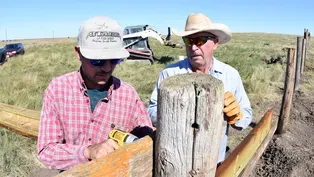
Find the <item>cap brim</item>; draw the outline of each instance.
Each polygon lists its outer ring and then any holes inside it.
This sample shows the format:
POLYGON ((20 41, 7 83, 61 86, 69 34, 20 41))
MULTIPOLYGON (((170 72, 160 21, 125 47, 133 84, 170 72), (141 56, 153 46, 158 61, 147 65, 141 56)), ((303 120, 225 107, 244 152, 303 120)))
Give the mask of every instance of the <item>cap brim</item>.
POLYGON ((126 49, 123 48, 119 49, 93 49, 81 48, 80 46, 80 51, 83 56, 88 59, 106 60, 111 59, 116 59, 125 58, 129 57, 130 54, 129 53, 126 49))

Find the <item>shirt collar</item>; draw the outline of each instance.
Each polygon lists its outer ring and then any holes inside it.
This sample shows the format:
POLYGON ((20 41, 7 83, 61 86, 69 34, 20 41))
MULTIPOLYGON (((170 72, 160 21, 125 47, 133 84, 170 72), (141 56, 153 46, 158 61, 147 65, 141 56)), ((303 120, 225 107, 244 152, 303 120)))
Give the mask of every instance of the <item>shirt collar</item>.
MULTIPOLYGON (((111 100, 112 96, 112 94, 113 90, 119 87, 119 83, 120 83, 118 79, 113 76, 111 76, 109 80, 110 85, 108 91, 107 97, 103 99, 111 100)), ((79 81, 80 91, 84 93, 84 95, 87 95, 87 87, 83 79, 81 69, 81 67, 78 71, 78 77, 79 81)))
POLYGON ((83 90, 84 92, 87 90, 87 86, 86 86, 82 76, 81 68, 76 72, 78 72, 77 76, 78 74, 78 79, 81 93, 83 90))
POLYGON ((214 57, 213 56, 212 62, 212 66, 210 72, 212 74, 217 73, 222 74, 223 73, 223 69, 220 64, 220 62, 214 57))
MULTIPOLYGON (((218 60, 214 57, 213 57, 212 61, 212 65, 210 71, 209 69, 209 74, 213 75, 213 74, 217 73, 222 74, 223 72, 223 70, 218 60)), ((186 58, 188 66, 187 69, 188 67, 188 73, 192 73, 193 72, 188 58, 186 58)))

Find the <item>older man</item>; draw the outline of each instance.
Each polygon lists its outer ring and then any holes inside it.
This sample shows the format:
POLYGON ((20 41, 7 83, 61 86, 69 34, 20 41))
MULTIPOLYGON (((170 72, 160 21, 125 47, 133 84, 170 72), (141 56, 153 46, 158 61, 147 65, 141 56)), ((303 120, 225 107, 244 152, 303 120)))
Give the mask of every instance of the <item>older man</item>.
MULTIPOLYGON (((194 72, 199 73, 205 73, 209 74, 223 82, 225 92, 224 111, 227 122, 231 125, 238 129, 244 129, 251 123, 252 117, 252 111, 248 97, 243 86, 241 78, 237 70, 230 66, 216 59, 213 55, 219 44, 227 43, 231 38, 231 33, 228 27, 222 24, 214 23, 206 16, 202 14, 190 14, 186 21, 185 31, 180 33, 174 32, 177 36, 181 36, 186 46, 186 50, 187 58, 170 65, 163 69, 158 79, 151 97, 148 109, 151 118, 154 125, 158 123, 157 116, 157 94, 161 81, 174 75, 194 72)), ((222 140, 220 147, 219 157, 218 161, 221 162, 224 160, 226 150, 229 126, 227 126, 226 133, 222 140)))
POLYGON ((79 70, 59 76, 53 79, 45 91, 40 121, 38 140, 38 157, 48 169, 66 170, 76 165, 102 157, 120 147, 114 140, 108 139, 109 134, 112 129, 119 129, 123 131, 131 131, 140 127, 148 127, 152 128, 152 123, 144 105, 140 99, 135 89, 130 85, 111 75, 121 59, 129 56, 128 51, 123 47, 122 36, 122 28, 116 21, 108 17, 98 16, 84 22, 81 26, 78 37, 78 46, 75 46, 75 51, 78 58, 81 62, 79 70))

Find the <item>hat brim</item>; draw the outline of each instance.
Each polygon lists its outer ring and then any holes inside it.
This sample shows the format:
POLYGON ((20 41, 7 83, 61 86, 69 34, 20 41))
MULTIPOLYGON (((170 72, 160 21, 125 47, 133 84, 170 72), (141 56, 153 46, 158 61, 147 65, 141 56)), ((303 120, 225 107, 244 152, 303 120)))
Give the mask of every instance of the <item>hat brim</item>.
POLYGON ((196 33, 203 32, 207 32, 213 34, 218 37, 219 41, 218 43, 221 44, 227 43, 231 38, 231 33, 229 29, 221 24, 218 24, 210 28, 195 30, 186 31, 180 32, 175 31, 177 30, 172 29, 173 34, 177 36, 183 37, 191 35, 196 33))
POLYGON ((80 51, 83 56, 88 59, 106 60, 115 59, 125 58, 129 57, 130 54, 129 53, 126 49, 123 48, 119 49, 92 49, 84 48, 80 47, 80 51))

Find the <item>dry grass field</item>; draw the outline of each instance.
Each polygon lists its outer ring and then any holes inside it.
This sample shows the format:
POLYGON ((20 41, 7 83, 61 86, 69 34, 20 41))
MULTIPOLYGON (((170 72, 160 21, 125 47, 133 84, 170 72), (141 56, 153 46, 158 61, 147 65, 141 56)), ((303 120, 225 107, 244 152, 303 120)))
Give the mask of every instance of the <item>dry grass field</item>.
MULTIPOLYGON (((252 105, 254 112, 253 122, 256 123, 268 109, 275 107, 275 116, 278 116, 284 83, 286 47, 295 47, 297 36, 276 34, 252 33, 238 33, 233 35, 233 39, 227 44, 219 46, 214 55, 218 59, 232 66, 237 69, 242 77, 244 85, 252 105), (282 58, 282 63, 267 64, 264 58, 277 57, 282 58)), ((25 108, 40 111, 42 103, 42 95, 45 89, 52 78, 65 73, 77 70, 81 64, 76 58, 73 48, 76 43, 76 38, 66 38, 64 39, 43 39, 21 40, 25 45, 25 55, 11 58, 0 67, 0 102, 25 108)), ((168 64, 176 61, 179 55, 185 55, 185 50, 163 46, 150 39, 152 48, 155 54, 156 61, 153 65, 149 65, 140 63, 129 64, 123 63, 117 66, 114 75, 127 82, 133 85, 146 105, 149 99, 160 71, 168 64)), ((30 139, 0 127, 0 176, 27 176, 32 169, 43 167, 36 157, 36 139, 30 139)), ((300 87, 301 93, 313 93, 314 86, 313 77, 314 66, 312 61, 307 63, 306 72, 306 77, 309 81, 304 81, 300 87)), ((246 130, 241 132, 232 130, 230 134, 229 146, 232 150, 248 133, 253 128, 251 127, 246 130)), ((308 55, 309 60, 313 60, 314 52, 312 45, 308 55)), ((183 42, 178 38, 173 38, 177 42, 183 42)), ((0 48, 5 44, 0 41, 0 48)))

